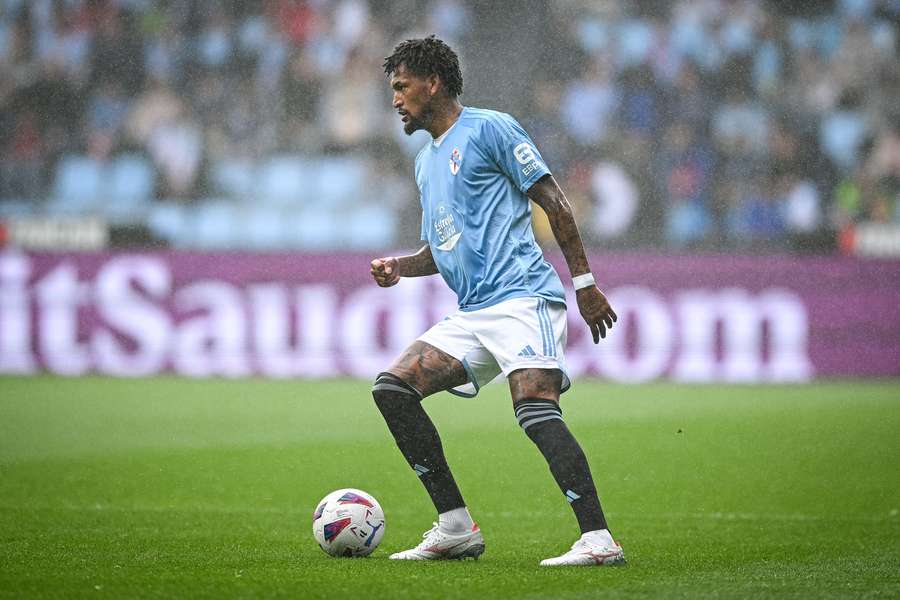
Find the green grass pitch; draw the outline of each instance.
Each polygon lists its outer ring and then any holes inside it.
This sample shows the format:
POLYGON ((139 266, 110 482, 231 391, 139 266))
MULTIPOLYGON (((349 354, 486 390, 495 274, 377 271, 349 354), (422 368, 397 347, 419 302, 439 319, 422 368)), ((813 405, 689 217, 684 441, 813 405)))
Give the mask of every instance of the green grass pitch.
POLYGON ((763 387, 623 386, 580 381, 563 400, 564 416, 587 452, 613 532, 625 548, 628 567, 539 569, 538 560, 564 551, 577 537, 576 523, 541 457, 515 423, 505 385, 490 386, 474 401, 442 394, 426 400, 462 490, 485 535, 487 550, 479 562, 395 563, 386 556, 418 542, 435 517, 424 490, 403 461, 371 401, 367 382, 229 381, 0 378, 0 597, 366 598, 797 597, 900 597, 900 382, 763 387), (386 511, 386 535, 380 548, 368 559, 332 559, 321 552, 311 537, 311 514, 321 496, 339 487, 359 487, 377 496, 386 511))

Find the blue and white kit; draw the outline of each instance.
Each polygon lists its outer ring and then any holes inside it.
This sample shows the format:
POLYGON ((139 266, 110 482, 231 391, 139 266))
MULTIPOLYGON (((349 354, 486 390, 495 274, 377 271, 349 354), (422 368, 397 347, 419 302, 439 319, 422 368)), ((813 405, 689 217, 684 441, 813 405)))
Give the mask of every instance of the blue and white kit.
POLYGON ((559 276, 545 259, 533 235, 530 202, 524 192, 550 172, 530 137, 511 116, 495 111, 465 107, 452 127, 440 137, 429 142, 416 157, 415 174, 422 206, 422 239, 428 243, 441 276, 458 297, 459 310, 419 338, 463 362, 471 381, 464 389, 451 390, 462 395, 471 395, 501 372, 505 375, 520 368, 557 368, 563 371, 563 391, 569 387, 563 356, 566 335, 565 296, 559 276))

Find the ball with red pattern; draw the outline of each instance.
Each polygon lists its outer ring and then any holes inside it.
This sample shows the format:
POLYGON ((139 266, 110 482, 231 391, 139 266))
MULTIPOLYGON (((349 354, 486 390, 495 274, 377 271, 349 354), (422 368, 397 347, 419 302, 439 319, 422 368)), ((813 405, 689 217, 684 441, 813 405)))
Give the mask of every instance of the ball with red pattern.
POLYGON ((348 488, 333 491, 319 502, 313 514, 313 534, 320 547, 329 555, 339 557, 362 557, 371 554, 378 546, 383 536, 385 523, 383 510, 375 498, 366 492, 357 489, 348 488))

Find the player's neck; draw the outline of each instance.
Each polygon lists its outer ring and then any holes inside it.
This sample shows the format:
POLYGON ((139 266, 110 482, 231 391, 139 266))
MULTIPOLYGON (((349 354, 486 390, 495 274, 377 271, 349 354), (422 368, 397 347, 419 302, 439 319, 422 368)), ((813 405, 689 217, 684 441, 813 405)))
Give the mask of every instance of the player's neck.
POLYGON ((433 139, 437 139, 448 130, 458 119, 464 107, 458 101, 454 99, 436 110, 430 126, 426 129, 431 135, 433 139))

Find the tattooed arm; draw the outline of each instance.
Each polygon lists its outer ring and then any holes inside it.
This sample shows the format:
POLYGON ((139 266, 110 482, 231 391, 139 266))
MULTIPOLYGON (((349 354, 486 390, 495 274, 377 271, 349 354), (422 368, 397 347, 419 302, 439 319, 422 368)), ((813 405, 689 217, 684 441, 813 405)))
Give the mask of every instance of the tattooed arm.
MULTIPOLYGON (((589 273, 590 269, 582 241, 569 203, 553 176, 545 175, 527 191, 528 197, 542 208, 546 213, 555 238, 565 258, 572 277, 589 273)), ((590 328, 595 344, 601 337, 605 337, 607 328, 611 328, 617 317, 606 298, 595 284, 576 291, 576 297, 581 314, 590 328)))
POLYGON ((427 244, 414 254, 398 257, 387 257, 374 259, 371 263, 371 273, 378 285, 382 287, 389 287, 395 285, 401 277, 416 277, 437 274, 438 270, 433 258, 430 248, 427 244))

